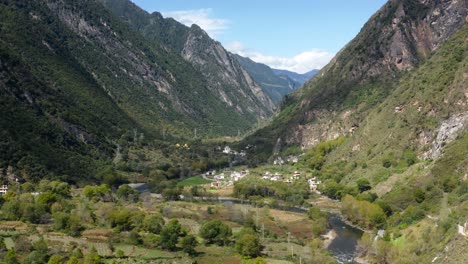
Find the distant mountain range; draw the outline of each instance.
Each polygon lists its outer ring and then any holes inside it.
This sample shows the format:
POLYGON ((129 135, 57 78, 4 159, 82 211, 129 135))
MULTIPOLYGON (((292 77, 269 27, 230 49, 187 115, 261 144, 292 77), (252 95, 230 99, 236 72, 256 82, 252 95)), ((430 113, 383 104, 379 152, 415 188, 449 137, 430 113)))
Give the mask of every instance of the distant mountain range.
POLYGON ((284 97, 300 87, 317 73, 319 70, 313 70, 304 74, 301 74, 285 70, 272 69, 272 68, 264 64, 255 62, 249 58, 234 54, 233 55, 252 77, 262 88, 266 94, 268 94, 275 104, 279 104, 284 97))
POLYGON ((288 70, 272 69, 274 73, 282 78, 287 78, 292 80, 297 83, 301 86, 309 80, 315 75, 320 71, 318 69, 314 69, 310 71, 303 74, 298 73, 289 71, 288 70))

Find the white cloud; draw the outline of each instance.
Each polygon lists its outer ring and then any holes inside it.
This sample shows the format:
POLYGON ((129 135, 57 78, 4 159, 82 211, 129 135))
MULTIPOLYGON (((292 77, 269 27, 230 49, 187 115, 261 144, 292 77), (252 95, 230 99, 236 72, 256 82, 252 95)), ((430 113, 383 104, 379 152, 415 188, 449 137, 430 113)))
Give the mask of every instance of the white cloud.
POLYGON ((163 17, 171 17, 183 24, 190 27, 192 24, 196 24, 204 30, 212 37, 216 36, 218 34, 222 33, 222 31, 228 27, 229 21, 225 19, 215 18, 211 17, 213 11, 210 7, 206 9, 186 10, 162 12, 163 17))
POLYGON ((248 57, 254 61, 265 64, 273 68, 279 69, 283 69, 299 73, 304 73, 309 71, 313 69, 320 69, 328 63, 334 56, 334 54, 329 52, 317 49, 313 49, 298 54, 292 57, 285 57, 271 56, 267 55, 247 49, 240 41, 236 41, 226 45, 227 49, 232 52, 238 54, 242 56, 248 57))

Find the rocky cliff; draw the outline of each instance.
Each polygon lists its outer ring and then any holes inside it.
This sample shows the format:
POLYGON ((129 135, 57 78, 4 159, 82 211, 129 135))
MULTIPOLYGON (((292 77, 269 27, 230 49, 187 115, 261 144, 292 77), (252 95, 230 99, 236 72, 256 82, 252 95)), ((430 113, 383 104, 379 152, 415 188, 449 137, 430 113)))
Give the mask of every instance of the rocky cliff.
MULTIPOLYGON (((283 112, 279 119, 286 128, 282 129, 275 128, 285 145, 299 144, 304 148, 308 148, 322 141, 350 134, 362 125, 369 110, 375 107, 391 93, 399 79, 409 71, 417 67, 437 50, 441 44, 461 28, 466 22, 466 1, 436 1, 392 0, 385 4, 364 26, 359 34, 344 48, 337 55, 332 61, 301 89, 288 97, 282 108, 283 112)), ((277 142, 277 138, 270 141, 277 142)))
POLYGON ((161 46, 165 49, 178 54, 195 68, 205 78, 207 87, 211 91, 223 101, 226 107, 234 110, 240 115, 250 120, 255 119, 261 119, 271 116, 275 106, 270 98, 231 54, 227 52, 220 43, 210 38, 206 32, 196 25, 189 27, 183 25, 171 18, 163 18, 161 14, 157 12, 149 14, 127 0, 100 0, 106 7, 131 27, 138 31, 156 46, 161 46))

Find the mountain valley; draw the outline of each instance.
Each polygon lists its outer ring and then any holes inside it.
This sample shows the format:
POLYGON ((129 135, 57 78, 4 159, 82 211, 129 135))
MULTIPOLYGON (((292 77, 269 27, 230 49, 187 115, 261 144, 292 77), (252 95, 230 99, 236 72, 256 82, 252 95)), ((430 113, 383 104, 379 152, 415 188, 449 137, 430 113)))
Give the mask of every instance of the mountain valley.
POLYGON ((276 69, 229 51, 198 25, 187 26, 158 12, 149 13, 129 0, 8 0, 0 2, 0 190, 0 259, 5 263, 415 263, 463 263, 467 256, 468 232, 468 8, 465 1, 390 0, 372 16, 357 35, 323 68, 302 74, 276 69))

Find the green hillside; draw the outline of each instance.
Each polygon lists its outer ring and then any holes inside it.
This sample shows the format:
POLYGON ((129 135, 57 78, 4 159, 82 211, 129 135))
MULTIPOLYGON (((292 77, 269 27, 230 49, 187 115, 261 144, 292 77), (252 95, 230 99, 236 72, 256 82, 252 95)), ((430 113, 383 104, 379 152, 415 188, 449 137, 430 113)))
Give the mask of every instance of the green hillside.
POLYGON ((304 154, 294 168, 300 170, 308 170, 323 183, 319 188, 322 194, 342 202, 341 212, 353 223, 365 228, 381 228, 386 230, 383 239, 376 240, 370 235, 365 235, 360 242, 360 255, 371 263, 456 263, 465 256, 461 249, 466 246, 466 241, 457 231, 457 225, 467 222, 467 168, 468 105, 466 73, 468 69, 467 39, 468 29, 463 19, 464 5, 457 3, 447 5, 432 2, 423 4, 416 1, 390 1, 369 20, 356 38, 349 43, 319 74, 302 88, 286 98, 279 114, 268 126, 245 139, 239 146, 254 145, 249 157, 252 166, 281 157, 304 154), (443 9, 445 16, 435 16, 433 11, 443 9), (422 30, 431 24, 430 32, 422 30))
MULTIPOLYGON (((224 91, 210 86, 218 77, 231 69, 219 66, 211 72, 204 69, 198 69, 176 52, 170 50, 159 42, 153 42, 105 9, 100 2, 91 0, 69 1, 51 1, 5 1, 0 4, 1 19, 0 60, 2 79, 0 83, 2 91, 1 119, 2 141, 0 165, 4 175, 10 166, 28 180, 36 180, 45 176, 77 181, 95 178, 96 169, 109 162, 116 149, 116 145, 129 142, 161 140, 173 142, 181 138, 193 137, 195 129, 197 137, 230 136, 250 130, 257 122, 271 115, 273 105, 267 98, 254 83, 247 83, 248 74, 236 73, 242 86, 223 86, 224 91), (212 76, 211 80, 200 74, 201 70, 212 76)), ((189 29, 173 20, 171 25, 162 25, 161 31, 170 32, 172 27, 189 29)), ((170 43, 176 51, 179 43, 170 43)), ((207 35, 199 29, 198 34, 207 35)), ((243 68, 235 68, 242 73, 243 68)))

